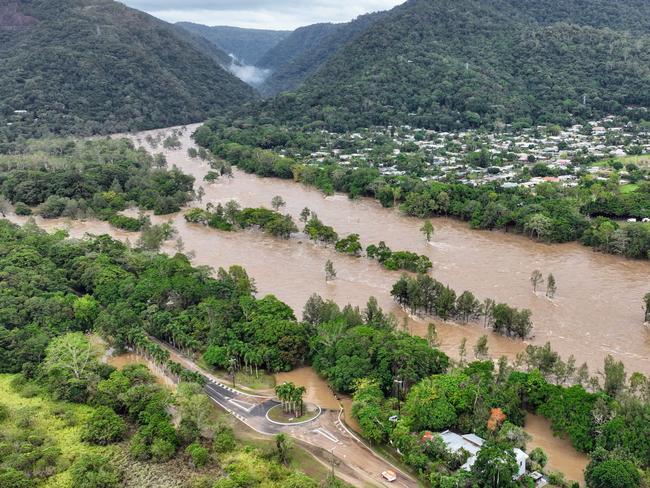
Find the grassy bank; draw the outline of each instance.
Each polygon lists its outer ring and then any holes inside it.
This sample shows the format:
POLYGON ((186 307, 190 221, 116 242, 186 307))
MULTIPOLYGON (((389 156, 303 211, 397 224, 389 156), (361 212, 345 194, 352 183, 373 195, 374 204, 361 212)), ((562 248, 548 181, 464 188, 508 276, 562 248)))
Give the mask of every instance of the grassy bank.
POLYGON ((89 406, 49 400, 41 396, 41 392, 31 385, 25 388, 19 394, 11 385, 12 380, 18 376, 4 374, 0 376, 0 403, 9 408, 9 417, 0 423, 0 431, 8 433, 15 429, 23 429, 21 422, 30 422, 30 428, 37 432, 42 433, 50 439, 53 445, 61 451, 61 455, 58 465, 58 473, 48 478, 41 486, 55 488, 67 488, 72 486, 69 473, 67 469, 76 458, 84 453, 93 452, 111 453, 117 448, 91 446, 81 441, 81 426, 94 409, 89 406))

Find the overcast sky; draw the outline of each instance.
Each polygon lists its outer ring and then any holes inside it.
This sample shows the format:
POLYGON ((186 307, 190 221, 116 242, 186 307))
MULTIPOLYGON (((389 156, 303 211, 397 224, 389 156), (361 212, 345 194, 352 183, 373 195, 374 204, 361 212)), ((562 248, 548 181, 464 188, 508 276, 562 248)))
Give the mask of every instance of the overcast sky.
POLYGON ((210 25, 227 25, 252 28, 292 30, 301 26, 322 22, 346 22, 364 13, 390 9, 406 0, 120 0, 127 5, 147 12, 168 22, 187 21, 210 25))

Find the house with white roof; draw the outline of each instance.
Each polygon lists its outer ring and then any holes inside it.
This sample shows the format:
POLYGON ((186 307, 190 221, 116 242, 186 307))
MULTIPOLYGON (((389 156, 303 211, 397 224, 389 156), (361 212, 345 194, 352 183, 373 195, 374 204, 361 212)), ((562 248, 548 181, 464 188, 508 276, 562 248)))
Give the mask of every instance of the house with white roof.
MULTIPOLYGON (((466 451, 471 455, 460 468, 469 472, 476 461, 478 454, 482 447, 485 441, 477 435, 470 433, 471 434, 460 435, 448 430, 439 434, 449 450, 455 453, 460 451, 461 449, 466 451)), ((526 462, 529 457, 525 452, 515 447, 512 452, 515 456, 518 467, 518 472, 514 479, 518 479, 526 473, 526 462)))

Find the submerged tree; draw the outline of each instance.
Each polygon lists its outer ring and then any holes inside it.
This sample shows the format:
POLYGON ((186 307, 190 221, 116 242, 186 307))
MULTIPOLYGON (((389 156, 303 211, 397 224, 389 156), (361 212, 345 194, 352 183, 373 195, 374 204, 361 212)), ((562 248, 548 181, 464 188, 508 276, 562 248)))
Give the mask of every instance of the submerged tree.
POLYGON ((467 338, 463 337, 459 346, 459 361, 461 366, 465 365, 466 364, 467 352, 467 338))
POLYGON ((557 288, 555 279, 553 275, 554 274, 549 274, 547 280, 546 295, 547 297, 552 299, 555 295, 557 291, 557 288))
POLYGON ((430 242, 434 234, 434 227, 431 221, 427 220, 423 225, 420 230, 423 234, 428 243, 429 242, 430 242))
POLYGON ((325 278, 326 282, 328 282, 335 279, 337 275, 333 262, 331 260, 327 260, 326 264, 325 265, 325 278))
POLYGON ((285 206, 286 206, 286 203, 282 197, 278 195, 277 195, 272 198, 271 202, 272 208, 276 211, 285 206))
POLYGON ((177 233, 170 221, 162 224, 151 225, 148 221, 143 227, 141 234, 136 244, 138 248, 148 251, 159 251, 163 243, 173 237, 177 233))
POLYGON ((496 303, 493 299, 487 298, 483 301, 482 311, 484 318, 484 327, 489 327, 492 325, 493 317, 493 313, 496 303))
POLYGON ((533 291, 536 292, 538 288, 543 282, 543 277, 542 273, 538 270, 534 270, 531 275, 530 280, 531 283, 533 287, 533 291))
POLYGON ((643 299, 645 311, 645 322, 650 322, 650 293, 647 293, 644 297, 643 299))
POLYGON ((429 346, 433 348, 441 346, 440 345, 440 343, 436 327, 434 323, 430 323, 428 324, 427 335, 427 342, 429 346))
POLYGON ((308 207, 304 207, 300 214, 300 218, 299 220, 304 223, 306 223, 309 219, 312 213, 310 209, 308 207))
POLYGON ((487 335, 482 335, 477 341, 474 347, 474 352, 475 358, 479 360, 483 360, 487 358, 489 350, 488 343, 488 339, 487 335))

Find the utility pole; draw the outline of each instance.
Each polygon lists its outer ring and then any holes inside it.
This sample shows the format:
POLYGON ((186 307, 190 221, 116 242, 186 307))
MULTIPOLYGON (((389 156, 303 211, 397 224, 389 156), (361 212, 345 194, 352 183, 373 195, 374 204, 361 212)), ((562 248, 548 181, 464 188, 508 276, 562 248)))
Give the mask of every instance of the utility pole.
POLYGON ((397 390, 398 410, 398 414, 401 419, 401 388, 403 383, 403 379, 394 379, 394 382, 397 386, 397 390))
POLYGON ((229 363, 229 371, 232 377, 232 380, 233 388, 235 388, 235 380, 236 370, 235 366, 236 360, 235 358, 230 358, 229 363))

